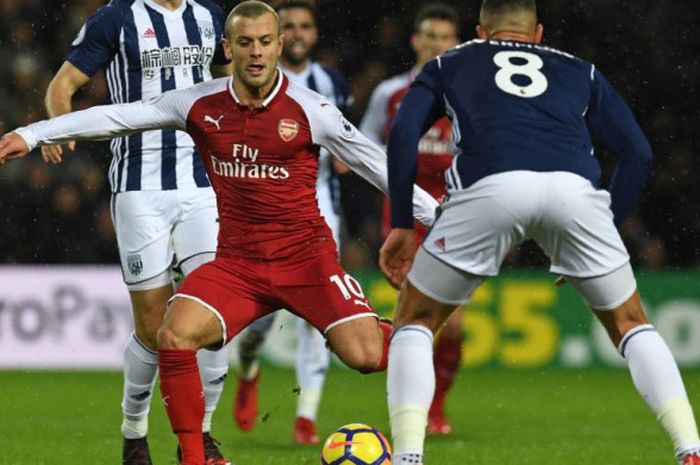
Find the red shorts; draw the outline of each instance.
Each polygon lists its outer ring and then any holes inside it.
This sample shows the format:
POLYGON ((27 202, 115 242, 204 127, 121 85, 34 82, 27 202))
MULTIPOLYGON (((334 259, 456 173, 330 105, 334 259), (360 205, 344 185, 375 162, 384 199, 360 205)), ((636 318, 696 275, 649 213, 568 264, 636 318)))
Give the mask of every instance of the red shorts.
POLYGON ((189 298, 199 302, 216 314, 222 324, 224 344, 229 341, 254 320, 279 309, 286 309, 304 319, 325 334, 327 330, 345 321, 368 316, 376 316, 357 281, 343 270, 333 252, 322 250, 310 257, 264 262, 249 260, 217 257, 214 261, 204 264, 188 275, 177 291, 176 297, 189 298))

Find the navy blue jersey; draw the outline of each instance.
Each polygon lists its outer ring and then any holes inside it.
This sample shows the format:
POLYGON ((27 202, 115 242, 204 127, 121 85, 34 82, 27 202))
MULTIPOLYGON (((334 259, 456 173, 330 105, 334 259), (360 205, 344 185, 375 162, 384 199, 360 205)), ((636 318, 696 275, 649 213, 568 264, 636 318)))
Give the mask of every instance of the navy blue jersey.
POLYGON ((390 137, 389 156, 392 202, 392 224, 396 227, 411 227, 410 205, 413 170, 411 159, 416 130, 421 133, 445 113, 452 120, 455 157, 452 167, 445 172, 448 192, 465 189, 486 176, 513 170, 572 172, 590 180, 593 185, 599 185, 601 169, 594 155, 593 143, 600 143, 618 158, 618 171, 623 170, 626 180, 616 173, 612 183, 613 210, 617 223, 626 215, 648 175, 651 153, 648 142, 628 107, 595 66, 566 53, 546 47, 522 42, 474 40, 461 45, 427 64, 417 77, 411 90, 404 100, 390 137), (409 209, 405 211, 406 195, 409 209))
MULTIPOLYGON (((223 36, 225 18, 222 9, 211 0, 184 0, 176 10, 169 10, 152 0, 112 0, 109 4, 102 7, 84 24, 65 59, 87 75, 92 76, 100 69, 104 69, 111 102, 115 104, 132 102, 156 97, 169 90, 189 87, 212 78, 209 68, 211 64, 227 63, 220 41, 223 36)), ((113 156, 109 175, 113 192, 140 190, 165 190, 207 187, 209 183, 204 168, 191 138, 185 132, 172 130, 158 130, 115 139, 110 143, 113 156)))

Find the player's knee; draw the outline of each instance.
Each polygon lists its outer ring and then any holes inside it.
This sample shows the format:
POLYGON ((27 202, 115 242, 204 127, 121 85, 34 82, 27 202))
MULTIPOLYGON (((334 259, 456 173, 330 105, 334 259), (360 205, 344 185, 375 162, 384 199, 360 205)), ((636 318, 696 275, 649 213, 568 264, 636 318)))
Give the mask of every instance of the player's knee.
POLYGON ((157 332, 157 347, 159 350, 166 349, 198 349, 197 344, 191 338, 172 327, 164 324, 157 332))
MULTIPOLYGON (((443 328, 438 328, 440 331, 441 337, 448 340, 461 340, 463 336, 462 317, 462 311, 457 311, 450 316, 442 327, 443 328)), ((436 331, 432 331, 435 333, 436 331)))
POLYGON ((138 338, 147 346, 155 349, 157 341, 157 333, 163 322, 163 317, 167 303, 160 298, 148 299, 141 299, 134 303, 134 322, 135 332, 138 338))
POLYGON ((148 348, 155 348, 157 341, 157 332, 163 322, 152 318, 135 319, 135 332, 139 340, 143 342, 148 348))

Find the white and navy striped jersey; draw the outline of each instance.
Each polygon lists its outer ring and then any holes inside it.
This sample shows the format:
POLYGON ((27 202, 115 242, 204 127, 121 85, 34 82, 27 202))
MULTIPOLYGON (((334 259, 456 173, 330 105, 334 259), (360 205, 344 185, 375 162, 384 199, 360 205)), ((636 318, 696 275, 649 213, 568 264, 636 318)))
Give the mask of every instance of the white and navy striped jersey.
MULTIPOLYGON (((312 90, 324 96, 345 114, 352 104, 352 97, 346 80, 338 71, 324 66, 316 62, 311 62, 309 66, 300 73, 296 73, 282 66, 281 67, 286 76, 293 82, 312 90)), ((326 219, 333 232, 335 240, 339 244, 340 211, 339 204, 339 188, 337 180, 333 175, 332 162, 332 156, 327 150, 321 149, 319 156, 317 183, 317 199, 322 216, 326 219)))
MULTIPOLYGON (((66 60, 90 77, 104 67, 111 103, 127 103, 156 97, 169 90, 188 87, 212 78, 209 68, 211 64, 223 64, 227 63, 220 45, 225 21, 224 12, 211 0, 184 0, 176 10, 171 11, 150 0, 112 0, 109 4, 99 9, 82 27, 67 56, 66 60)), ((158 130, 116 139, 111 142, 112 160, 109 173, 112 192, 185 189, 210 186, 204 167, 190 136, 184 132, 172 130, 158 130)))

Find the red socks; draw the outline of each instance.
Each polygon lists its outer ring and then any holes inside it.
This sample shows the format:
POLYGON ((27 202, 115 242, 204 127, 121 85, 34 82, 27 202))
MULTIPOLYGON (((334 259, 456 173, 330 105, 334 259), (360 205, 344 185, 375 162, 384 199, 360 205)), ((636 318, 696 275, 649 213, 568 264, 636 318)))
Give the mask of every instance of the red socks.
POLYGON ((197 364, 196 350, 163 349, 158 351, 158 361, 160 372, 160 390, 173 431, 177 435, 182 452, 182 465, 204 465, 204 455, 202 425, 204 413, 204 396, 197 364))
POLYGON ((462 338, 454 339, 450 339, 440 336, 437 342, 434 353, 434 360, 436 380, 435 392, 432 405, 430 410, 436 409, 442 411, 446 395, 452 384, 460 365, 462 349, 462 338))

